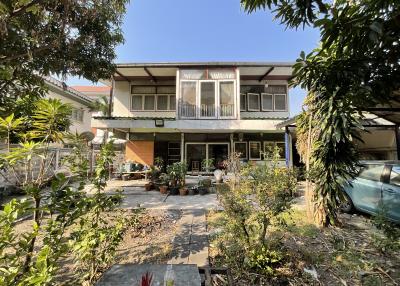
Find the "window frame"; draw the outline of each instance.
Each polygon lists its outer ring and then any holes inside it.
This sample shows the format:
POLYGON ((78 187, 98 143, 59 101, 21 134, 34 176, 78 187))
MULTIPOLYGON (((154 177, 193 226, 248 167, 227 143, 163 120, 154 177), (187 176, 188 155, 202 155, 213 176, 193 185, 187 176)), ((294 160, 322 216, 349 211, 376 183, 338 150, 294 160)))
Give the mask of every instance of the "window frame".
POLYGON ((265 93, 261 93, 261 98, 260 96, 261 102, 261 110, 264 111, 274 111, 275 103, 275 98, 274 94, 270 93, 263 92, 265 93), (263 100, 263 96, 265 95, 269 95, 271 96, 272 104, 272 109, 265 109, 264 107, 263 100))
POLYGON ((260 93, 247 93, 247 110, 250 111, 260 111, 261 107, 260 98, 260 93), (258 99, 258 109, 254 109, 250 108, 249 100, 250 98, 249 94, 250 95, 257 95, 258 99))
POLYGON ((240 93, 240 99, 239 97, 240 102, 239 105, 240 103, 239 109, 240 107, 240 111, 245 111, 243 112, 247 111, 247 93, 240 93), (243 101, 245 106, 243 110, 241 106, 242 101, 241 96, 244 95, 244 101, 243 101))
POLYGON ((155 111, 171 111, 170 106, 170 94, 156 94, 156 107, 155 111), (158 106, 158 98, 161 96, 166 96, 167 98, 167 109, 159 109, 158 106))
POLYGON ((157 103, 156 104, 157 96, 156 94, 143 94, 145 95, 141 95, 143 96, 142 105, 142 111, 147 112, 156 111, 156 107, 157 103), (145 97, 153 97, 154 100, 153 109, 145 109, 145 97))
POLYGON ((241 160, 247 160, 249 159, 249 155, 248 142, 246 141, 234 141, 233 143, 234 149, 233 147, 235 153, 236 151, 236 144, 245 144, 246 147, 245 148, 246 151, 245 158, 238 158, 241 160))
POLYGON ((249 160, 261 160, 261 142, 259 141, 249 141, 248 146, 248 156, 249 160), (252 157, 251 154, 251 144, 253 143, 257 143, 259 147, 259 157, 252 157))
POLYGON ((232 79, 223 79, 221 80, 217 80, 216 83, 217 95, 216 93, 217 101, 217 106, 216 104, 217 109, 217 113, 216 115, 218 119, 232 119, 236 118, 236 108, 237 104, 236 99, 236 80, 232 79), (220 103, 221 99, 220 90, 220 85, 221 81, 222 83, 227 82, 229 82, 233 84, 233 115, 231 116, 221 116, 220 111, 221 104, 220 103))
POLYGON ((197 84, 198 89, 196 93, 197 95, 198 93, 198 97, 196 101, 197 103, 198 114, 198 118, 203 119, 217 119, 218 117, 219 97, 219 88, 218 80, 198 80, 198 86, 197 84), (202 83, 206 83, 208 82, 212 82, 214 85, 214 116, 201 116, 201 87, 202 83))
POLYGON ((180 80, 179 85, 179 117, 183 119, 195 119, 199 118, 199 112, 198 108, 199 104, 199 98, 200 100, 199 94, 200 90, 199 89, 199 80, 189 80, 183 79, 185 80, 180 80), (182 87, 184 82, 190 82, 195 83, 195 112, 193 117, 189 117, 185 116, 182 115, 182 104, 183 98, 182 87))
POLYGON ((287 111, 287 105, 288 107, 287 100, 287 92, 286 94, 280 93, 275 93, 277 94, 273 94, 273 110, 276 111, 287 111), (284 109, 277 109, 275 105, 276 99, 275 101, 275 97, 278 95, 279 96, 283 95, 285 99, 285 105, 284 109))

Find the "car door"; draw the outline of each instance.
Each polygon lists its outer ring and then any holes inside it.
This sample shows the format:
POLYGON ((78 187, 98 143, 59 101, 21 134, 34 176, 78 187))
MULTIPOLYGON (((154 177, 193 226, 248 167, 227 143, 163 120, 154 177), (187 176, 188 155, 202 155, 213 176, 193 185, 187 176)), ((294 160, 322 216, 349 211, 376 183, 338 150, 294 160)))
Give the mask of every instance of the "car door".
POLYGON ((387 216, 392 220, 400 221, 400 164, 391 166, 390 174, 388 182, 383 183, 382 190, 382 203, 387 216))
POLYGON ((376 213, 381 201, 382 179, 384 168, 384 164, 368 164, 363 166, 358 177, 352 182, 353 187, 350 188, 351 194, 349 194, 355 207, 358 209, 365 211, 369 213, 376 213))

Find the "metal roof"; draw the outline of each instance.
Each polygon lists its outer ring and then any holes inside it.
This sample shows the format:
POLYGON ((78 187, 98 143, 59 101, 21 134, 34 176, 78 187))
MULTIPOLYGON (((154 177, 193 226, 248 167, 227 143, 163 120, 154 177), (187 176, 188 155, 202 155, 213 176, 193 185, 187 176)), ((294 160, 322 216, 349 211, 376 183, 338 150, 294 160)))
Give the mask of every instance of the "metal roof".
MULTIPOLYGON (((151 81, 155 82, 160 81, 175 81, 177 70, 186 68, 189 69, 199 68, 203 69, 210 68, 238 68, 240 71, 241 80, 288 80, 292 78, 292 67, 295 62, 245 62, 229 61, 225 62, 215 61, 209 61, 205 62, 171 62, 149 63, 117 63, 114 76, 114 80, 119 81, 151 81)), ((103 80, 102 82, 110 86, 110 80, 103 80)))
POLYGON ((66 84, 65 83, 54 78, 49 76, 46 77, 44 77, 45 82, 49 89, 55 92, 60 93, 65 96, 71 99, 79 102, 87 106, 89 106, 95 101, 82 93, 70 87, 66 84))
POLYGON ((400 124, 400 100, 397 98, 400 98, 400 91, 397 91, 393 93, 393 98, 388 104, 384 105, 379 105, 375 107, 370 108, 366 108, 366 110, 378 116, 397 124, 400 124))
MULTIPOLYGON (((364 117, 361 122, 364 127, 373 127, 380 126, 384 127, 386 126, 391 127, 396 126, 394 122, 385 118, 381 116, 379 116, 374 113, 372 114, 373 113, 364 112, 363 115, 364 117)), ((288 119, 276 125, 276 129, 281 129, 287 127, 296 127, 296 122, 297 116, 288 119)))

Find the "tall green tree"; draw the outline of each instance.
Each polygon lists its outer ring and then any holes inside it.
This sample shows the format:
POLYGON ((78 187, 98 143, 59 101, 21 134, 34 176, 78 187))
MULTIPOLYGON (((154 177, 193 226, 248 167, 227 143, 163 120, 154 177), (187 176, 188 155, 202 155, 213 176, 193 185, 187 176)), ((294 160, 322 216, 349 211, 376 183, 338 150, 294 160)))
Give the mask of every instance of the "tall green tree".
POLYGON ((6 0, 0 2, 0 110, 3 114, 12 109, 15 98, 27 96, 38 97, 44 93, 44 84, 42 76, 47 76, 51 74, 81 76, 93 81, 97 81, 101 78, 110 78, 114 68, 113 61, 116 57, 115 46, 123 42, 123 37, 121 29, 122 20, 128 0, 93 0, 89 1, 71 0, 54 1, 50 0, 6 0))
POLYGON ((315 186, 313 196, 315 218, 317 223, 327 225, 338 223, 337 212, 341 197, 344 179, 353 177, 356 173, 358 156, 353 144, 360 127, 361 112, 368 107, 373 107, 379 104, 388 104, 400 87, 400 2, 396 0, 368 0, 358 1, 338 0, 334 1, 312 0, 240 0, 244 8, 248 13, 260 9, 273 9, 276 18, 289 28, 313 27, 319 29, 321 34, 320 46, 307 55, 303 51, 294 66, 293 86, 301 86, 309 91, 309 97, 304 109, 304 115, 299 117, 299 135, 316 134, 310 147, 310 173, 315 186), (310 129, 319 129, 319 132, 310 132, 310 129))

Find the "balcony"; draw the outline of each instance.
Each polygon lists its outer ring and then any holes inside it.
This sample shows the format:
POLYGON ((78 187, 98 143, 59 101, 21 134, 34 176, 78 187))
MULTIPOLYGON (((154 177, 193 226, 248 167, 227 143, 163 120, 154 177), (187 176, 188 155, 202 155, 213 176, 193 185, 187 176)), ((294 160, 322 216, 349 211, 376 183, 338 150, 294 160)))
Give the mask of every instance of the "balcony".
POLYGON ((193 104, 185 103, 179 103, 180 117, 183 118, 189 118, 193 119, 200 118, 202 119, 221 118, 221 119, 226 118, 232 119, 235 115, 235 104, 221 104, 217 109, 215 104, 201 104, 200 108, 193 104))

